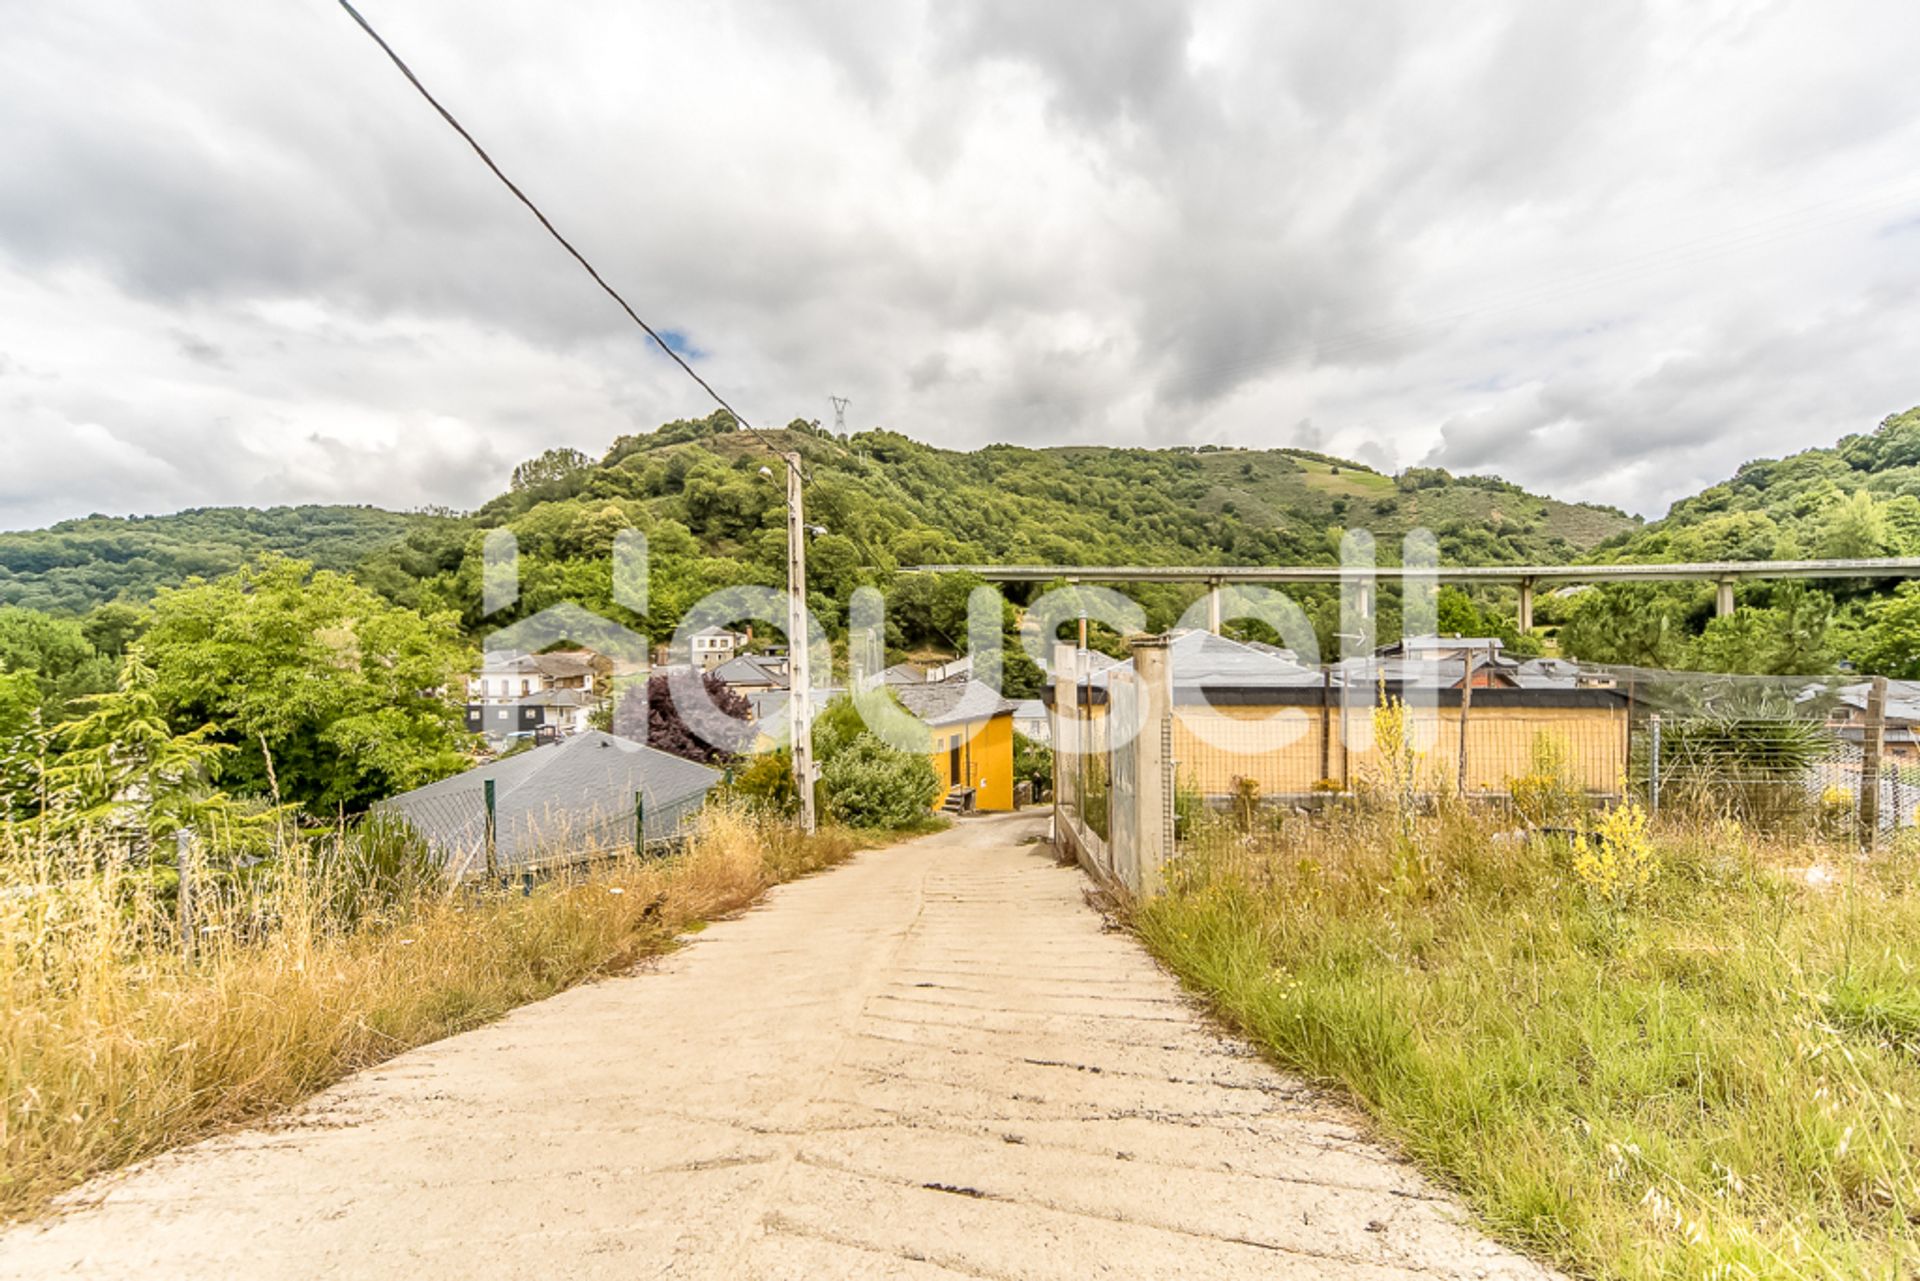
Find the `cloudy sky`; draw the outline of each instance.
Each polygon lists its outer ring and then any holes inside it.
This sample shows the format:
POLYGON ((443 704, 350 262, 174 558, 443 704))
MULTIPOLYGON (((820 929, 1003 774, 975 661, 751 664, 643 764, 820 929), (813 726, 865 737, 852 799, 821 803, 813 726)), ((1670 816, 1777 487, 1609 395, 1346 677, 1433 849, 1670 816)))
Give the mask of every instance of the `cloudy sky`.
MULTIPOLYGON (((831 419, 830 394, 851 397, 850 427, 886 426, 935 443, 1302 444, 1393 466, 1494 470, 1534 487, 1652 514, 1747 458, 1830 442, 1920 402, 1920 12, 1909 0, 1425 3, 1106 0, 1083 4, 815 2, 505 4, 494 0, 362 0, 369 19, 651 321, 684 335, 701 371, 754 420, 831 419)), ((587 449, 708 407, 496 184, 333 3, 80 5, 10 0, 0 61, 0 528, 204 504, 333 501, 470 506, 502 488, 513 463, 557 443, 587 449)))

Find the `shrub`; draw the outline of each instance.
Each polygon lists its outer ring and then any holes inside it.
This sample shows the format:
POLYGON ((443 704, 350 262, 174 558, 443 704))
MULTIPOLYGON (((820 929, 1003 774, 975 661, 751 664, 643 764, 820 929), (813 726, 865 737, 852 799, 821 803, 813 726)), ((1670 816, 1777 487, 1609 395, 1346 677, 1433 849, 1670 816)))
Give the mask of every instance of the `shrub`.
POLYGON ((827 813, 836 821, 863 828, 902 828, 925 821, 941 786, 928 758, 896 749, 869 732, 851 741, 823 768, 820 781, 827 813))
POLYGON ((799 811, 799 797, 793 774, 791 752, 785 747, 755 755, 735 771, 730 792, 756 813, 776 817, 790 817, 799 811))
POLYGON ((1593 896, 1615 906, 1634 900, 1651 884, 1657 869, 1656 851, 1649 834, 1647 813, 1638 805, 1629 801, 1611 810, 1601 820, 1593 833, 1580 839, 1573 862, 1574 874, 1593 896))

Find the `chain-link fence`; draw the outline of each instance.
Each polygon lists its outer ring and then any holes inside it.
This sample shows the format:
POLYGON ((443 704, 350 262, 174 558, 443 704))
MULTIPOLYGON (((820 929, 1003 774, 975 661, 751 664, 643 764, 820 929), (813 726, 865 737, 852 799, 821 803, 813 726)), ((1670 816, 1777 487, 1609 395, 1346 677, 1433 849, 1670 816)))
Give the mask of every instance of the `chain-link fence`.
MULTIPOLYGON (((1051 692, 1059 827, 1090 869, 1132 888, 1151 880, 1163 827, 1169 844, 1182 819, 1205 809, 1313 808, 1330 799, 1387 788, 1421 799, 1445 795, 1512 807, 1522 821, 1552 826, 1581 809, 1632 798, 1657 811, 1733 818, 1765 830, 1814 832, 1872 843, 1920 820, 1920 684, 1827 676, 1758 677, 1483 657, 1450 664, 1360 660, 1316 668, 1264 659, 1262 668, 1223 660, 1218 637, 1185 649, 1192 667, 1181 670, 1182 641, 1159 641, 1158 687, 1144 683, 1136 663, 1059 679, 1051 692), (1166 800, 1176 819, 1163 824, 1148 808, 1166 800), (1149 786, 1156 769, 1170 778, 1165 795, 1149 786)), ((1077 671, 1073 650, 1063 648, 1056 668, 1077 671)))
POLYGON ((498 798, 484 785, 417 792, 385 807, 413 827, 456 880, 541 873, 621 855, 663 853, 684 841, 707 798, 704 790, 667 798, 650 798, 644 791, 636 792, 630 804, 562 804, 518 805, 498 798))

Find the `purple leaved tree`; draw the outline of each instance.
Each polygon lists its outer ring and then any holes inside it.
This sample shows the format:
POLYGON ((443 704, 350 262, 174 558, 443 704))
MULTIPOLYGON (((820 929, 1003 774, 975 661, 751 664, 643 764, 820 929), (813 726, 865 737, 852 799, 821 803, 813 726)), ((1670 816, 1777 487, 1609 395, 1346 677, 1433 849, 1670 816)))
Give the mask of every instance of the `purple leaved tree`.
MULTIPOLYGON (((655 673, 647 682, 643 699, 630 690, 617 699, 613 717, 613 733, 646 744, 651 747, 698 763, 712 765, 730 760, 732 753, 705 740, 684 723, 670 693, 668 675, 655 673)), ((744 724, 752 719, 748 700, 709 672, 703 676, 704 687, 716 710, 744 724)))

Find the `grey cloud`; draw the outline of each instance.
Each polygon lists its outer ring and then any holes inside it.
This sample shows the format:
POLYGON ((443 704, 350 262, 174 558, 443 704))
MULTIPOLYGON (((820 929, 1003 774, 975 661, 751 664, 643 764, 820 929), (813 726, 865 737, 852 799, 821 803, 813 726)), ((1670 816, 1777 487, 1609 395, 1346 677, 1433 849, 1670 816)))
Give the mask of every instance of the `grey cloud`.
MULTIPOLYGON (((1464 10, 1393 0, 1322 6, 1135 0, 1102 6, 739 4, 646 11, 595 0, 553 15, 431 0, 368 10, 425 77, 649 318, 690 335, 706 372, 757 419, 825 416, 828 393, 852 396, 856 419, 957 446, 990 440, 1275 443, 1275 429, 1394 464, 1433 459, 1650 511, 1757 450, 1821 442, 1911 404, 1913 236, 1876 234, 1913 212, 1889 190, 1920 140, 1920 87, 1905 64, 1920 12, 1857 0, 1680 7, 1503 3, 1464 10)), ((125 6, 107 23, 50 0, 26 0, 0 52, 0 315, 9 475, 0 492, 0 527, 87 509, 320 496, 468 505, 489 495, 517 459, 559 442, 582 446, 706 408, 332 7, 125 6), (85 442, 66 469, 29 440, 66 434, 85 442)))

